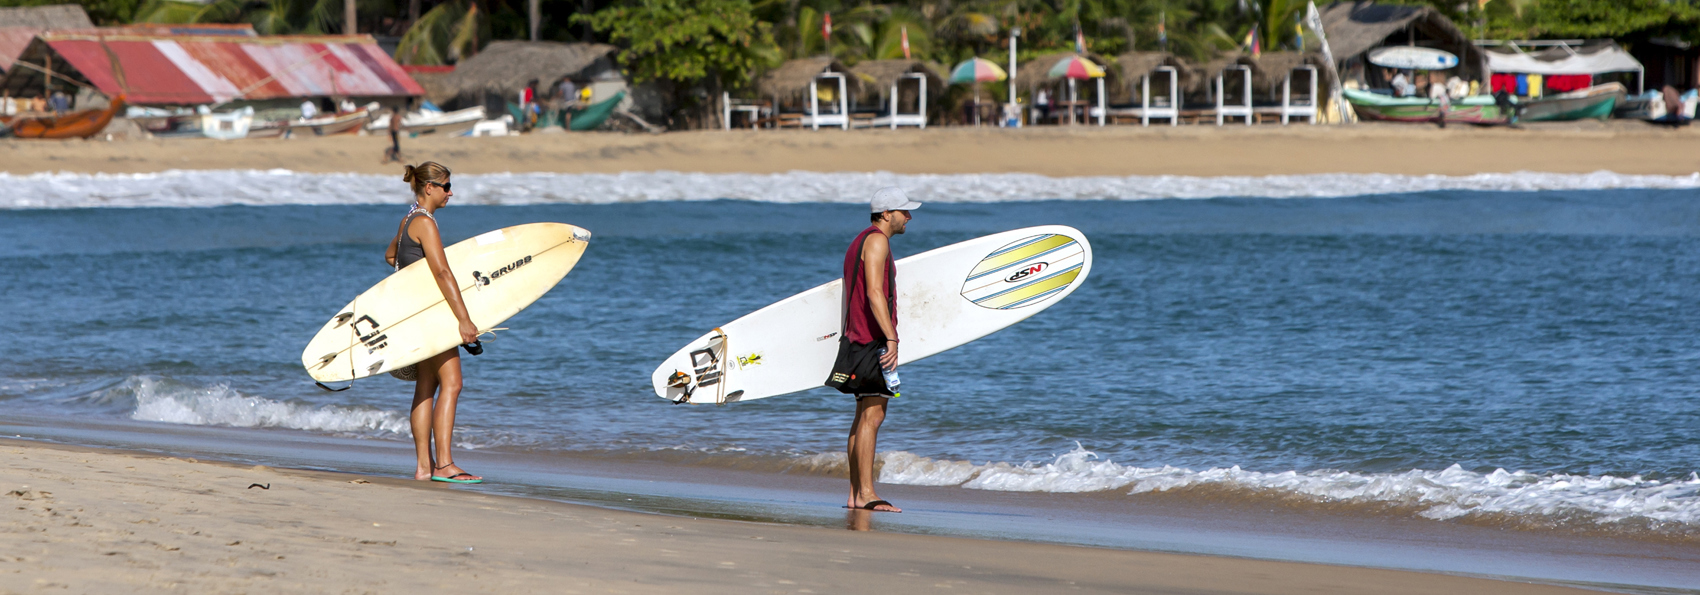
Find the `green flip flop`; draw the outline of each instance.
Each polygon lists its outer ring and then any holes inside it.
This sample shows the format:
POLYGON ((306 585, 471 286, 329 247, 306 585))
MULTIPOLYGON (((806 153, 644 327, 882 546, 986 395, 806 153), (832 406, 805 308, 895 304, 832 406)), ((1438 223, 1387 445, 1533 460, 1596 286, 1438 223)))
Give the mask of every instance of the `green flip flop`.
MULTIPOLYGON (((469 473, 463 472, 450 476, 438 476, 433 474, 430 481, 462 484, 478 484, 484 481, 469 473), (471 479, 458 479, 463 477, 471 479)), ((434 470, 444 469, 455 464, 452 462, 446 465, 435 467, 434 470)))

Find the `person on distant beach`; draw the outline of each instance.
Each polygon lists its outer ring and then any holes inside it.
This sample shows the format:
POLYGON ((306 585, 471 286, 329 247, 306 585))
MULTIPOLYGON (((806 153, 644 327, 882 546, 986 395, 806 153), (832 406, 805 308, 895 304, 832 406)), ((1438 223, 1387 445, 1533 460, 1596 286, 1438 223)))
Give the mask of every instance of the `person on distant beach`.
MULTIPOLYGON (((901 188, 885 187, 876 191, 871 201, 870 225, 851 244, 844 257, 843 272, 847 306, 843 335, 851 344, 851 349, 884 349, 879 356, 880 367, 887 373, 894 373, 898 360, 899 341, 896 306, 896 270, 890 247, 890 237, 905 233, 907 224, 912 218, 911 211, 922 205, 908 198, 901 188)), ((887 512, 902 512, 899 508, 879 498, 875 492, 873 471, 878 431, 885 417, 889 399, 894 396, 888 389, 878 392, 856 394, 856 411, 848 439, 847 454, 851 487, 847 508, 887 512)))
POLYGON ((1433 73, 1430 78, 1428 94, 1430 100, 1438 105, 1436 120, 1439 128, 1445 128, 1447 114, 1451 107, 1451 99, 1441 74, 1433 73))
POLYGON ((397 162, 401 161, 399 142, 399 137, 402 130, 403 112, 400 108, 391 110, 388 128, 388 132, 392 143, 390 148, 386 149, 385 154, 385 163, 397 162))
POLYGON ((62 91, 53 92, 53 94, 49 101, 52 110, 56 116, 61 117, 70 111, 71 107, 70 97, 62 91))
MULTIPOLYGON (((452 271, 447 261, 434 213, 446 205, 452 196, 449 169, 435 162, 424 162, 417 166, 405 166, 404 181, 410 184, 417 200, 399 226, 396 237, 387 250, 386 260, 398 270, 422 259, 426 260, 432 275, 458 323, 458 333, 463 345, 477 342, 478 330, 471 320, 452 271)), ((483 478, 468 473, 454 463, 450 450, 458 400, 463 385, 459 351, 457 346, 418 363, 415 368, 416 381, 410 419, 417 457, 416 479, 462 484, 481 483, 483 478)))

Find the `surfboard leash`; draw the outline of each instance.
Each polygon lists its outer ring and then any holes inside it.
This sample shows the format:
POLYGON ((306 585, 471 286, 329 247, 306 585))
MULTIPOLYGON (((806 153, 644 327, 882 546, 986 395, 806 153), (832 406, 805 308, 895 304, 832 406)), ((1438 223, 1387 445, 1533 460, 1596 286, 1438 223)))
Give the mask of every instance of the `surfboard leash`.
MULTIPOLYGON (((339 392, 351 389, 354 383, 355 370, 353 346, 358 340, 358 334, 354 324, 349 324, 351 334, 350 345, 347 354, 347 358, 350 364, 350 375, 351 377, 347 386, 340 388, 332 388, 319 381, 315 380, 315 385, 324 390, 330 392, 339 392)), ((358 297, 350 305, 351 320, 353 318, 352 313, 357 312, 358 297)))

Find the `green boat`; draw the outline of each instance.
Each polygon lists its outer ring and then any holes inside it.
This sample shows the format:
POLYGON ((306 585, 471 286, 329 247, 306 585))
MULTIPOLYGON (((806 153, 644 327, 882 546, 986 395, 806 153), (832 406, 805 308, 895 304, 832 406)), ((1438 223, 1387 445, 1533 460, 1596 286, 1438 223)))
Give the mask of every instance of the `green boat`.
MULTIPOLYGON (((569 131, 584 131, 595 130, 605 122, 626 95, 626 91, 620 91, 609 99, 583 107, 564 111, 572 116, 569 131)), ((551 110, 541 113, 534 127, 539 129, 560 126, 564 119, 562 110, 551 110)), ((524 112, 518 104, 507 102, 507 108, 517 122, 524 118, 524 112)))
POLYGON ((1566 121, 1586 119, 1597 119, 1603 121, 1610 117, 1614 109, 1627 95, 1626 89, 1622 84, 1613 82, 1566 93, 1545 96, 1528 102, 1521 112, 1520 121, 1566 121))
MULTIPOLYGON (((1425 97, 1397 97, 1353 89, 1343 89, 1343 94, 1359 117, 1366 120, 1433 123, 1440 117, 1440 104, 1425 97)), ((1508 118, 1490 95, 1475 95, 1452 102, 1445 115, 1445 121, 1450 122, 1481 124, 1507 124, 1508 118)))

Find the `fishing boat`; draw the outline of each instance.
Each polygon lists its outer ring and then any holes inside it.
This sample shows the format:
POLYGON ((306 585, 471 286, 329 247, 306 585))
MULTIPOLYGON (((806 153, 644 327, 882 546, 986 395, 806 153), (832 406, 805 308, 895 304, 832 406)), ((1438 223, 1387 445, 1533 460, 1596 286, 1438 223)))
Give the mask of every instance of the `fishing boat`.
MULTIPOLYGON (((1371 120, 1432 123, 1440 118, 1440 104, 1425 97, 1395 97, 1356 89, 1343 89, 1342 92, 1359 118, 1371 120)), ((1457 123, 1486 124, 1504 124, 1508 122, 1510 114, 1506 114, 1490 95, 1475 95, 1453 101, 1445 115, 1445 121, 1457 123)))
POLYGON ((354 111, 336 114, 328 114, 317 118, 292 120, 285 122, 288 134, 292 136, 301 134, 332 135, 355 130, 372 119, 372 114, 378 110, 379 105, 375 102, 354 111))
MULTIPOLYGON (((485 118, 485 109, 482 105, 449 112, 429 110, 407 113, 402 118, 402 131, 413 136, 430 134, 447 135, 456 135, 469 131, 485 118)), ((366 127, 368 131, 381 133, 389 129, 391 114, 385 114, 372 120, 366 127)))
POLYGON ((231 112, 215 113, 203 106, 200 110, 200 133, 209 138, 220 140, 231 140, 247 138, 252 127, 254 111, 252 107, 247 107, 231 112))
POLYGON ((112 99, 111 104, 103 109, 77 111, 64 116, 17 117, 3 124, 10 126, 12 136, 19 138, 54 139, 88 138, 100 133, 125 106, 125 97, 121 95, 112 99))
POLYGON ((1626 87, 1619 83, 1614 82, 1565 93, 1544 96, 1525 103, 1520 116, 1521 121, 1565 121, 1585 119, 1598 119, 1603 121, 1611 117, 1615 107, 1627 97, 1626 87))

